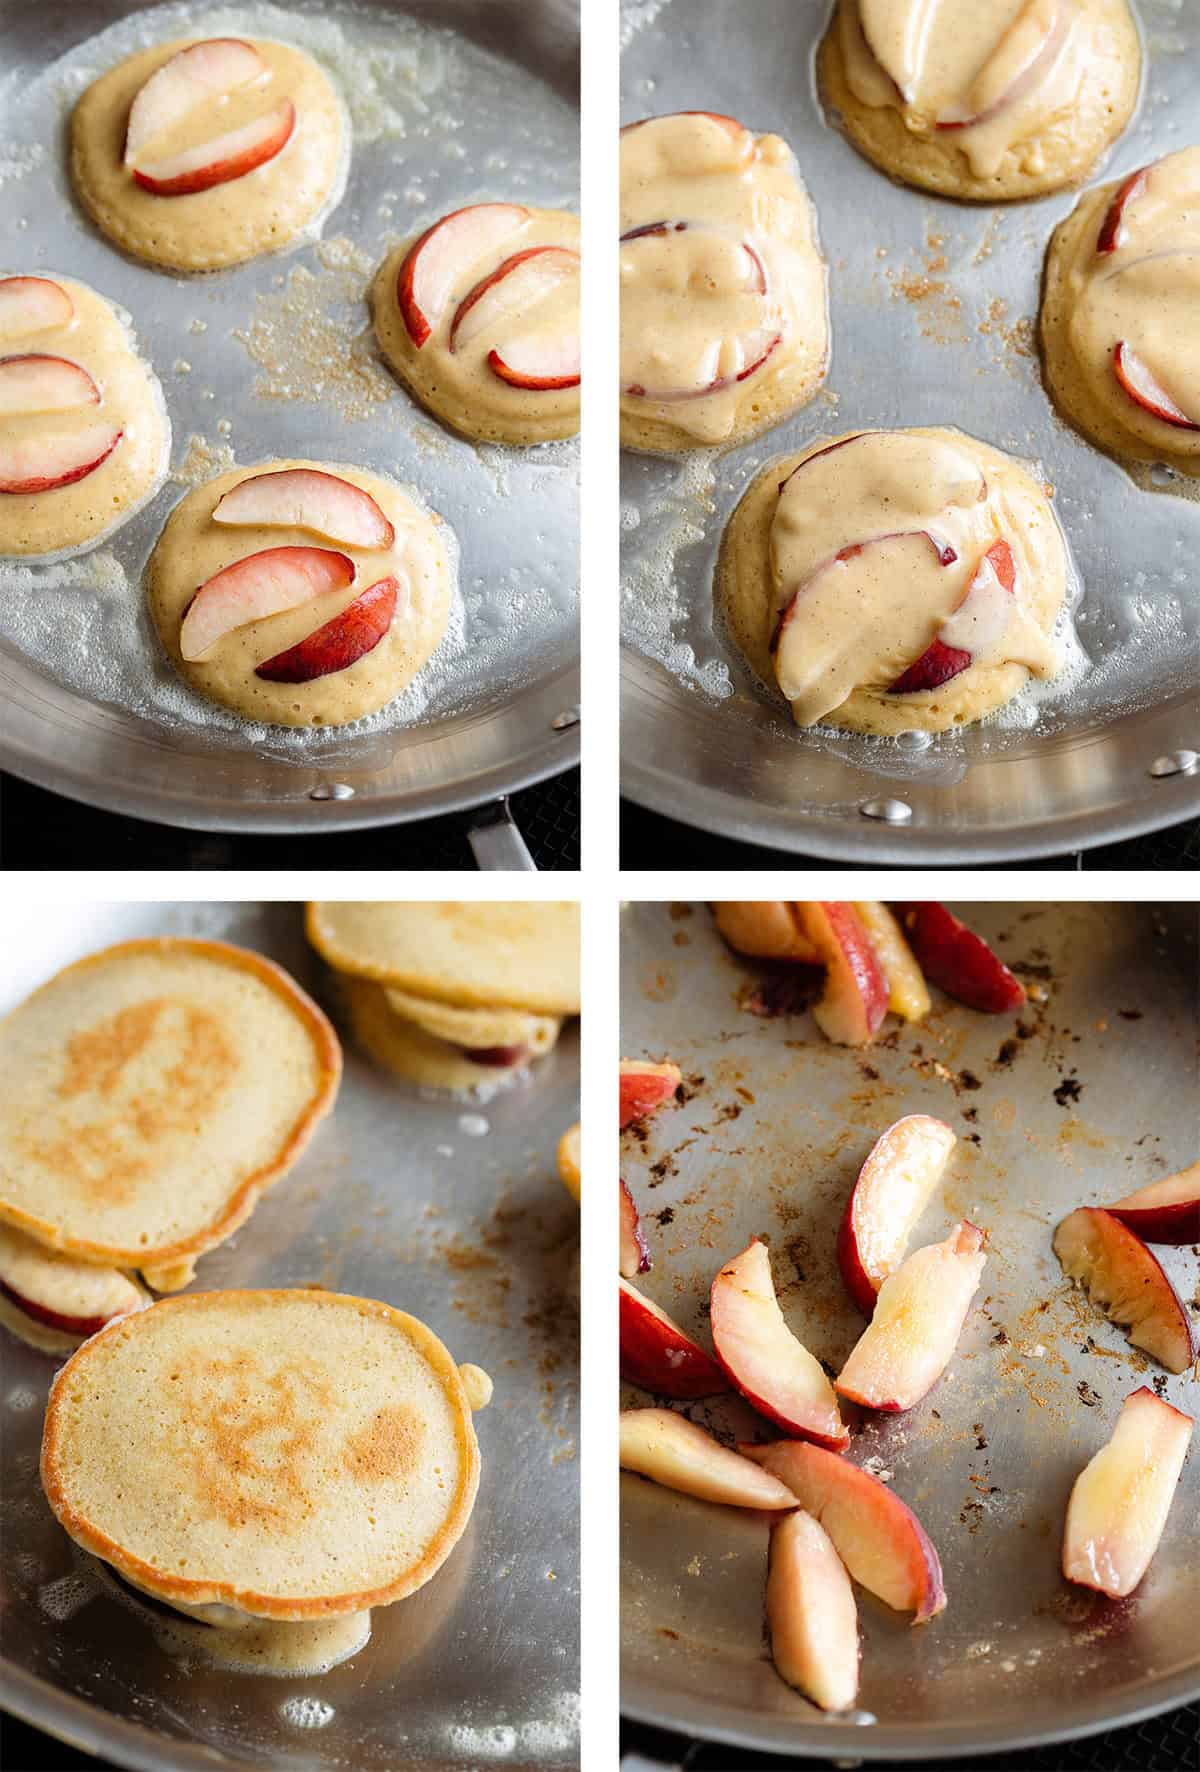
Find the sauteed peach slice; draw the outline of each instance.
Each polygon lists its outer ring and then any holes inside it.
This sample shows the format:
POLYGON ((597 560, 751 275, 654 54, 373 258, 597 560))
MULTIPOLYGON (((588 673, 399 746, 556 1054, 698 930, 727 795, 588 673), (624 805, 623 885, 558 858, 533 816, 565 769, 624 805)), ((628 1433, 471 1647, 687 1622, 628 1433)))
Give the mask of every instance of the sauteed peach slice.
POLYGON ((1091 1301, 1124 1330, 1131 1342, 1152 1355, 1170 1372, 1183 1372, 1197 1357, 1197 1333, 1188 1312, 1161 1265, 1139 1236, 1106 1209, 1083 1207, 1071 1212, 1056 1228, 1052 1245, 1066 1275, 1083 1287, 1091 1301))
POLYGON ((711 1331, 718 1361, 736 1387, 755 1409, 784 1429, 840 1451, 847 1445, 850 1436, 840 1417, 833 1388, 819 1362, 788 1328, 776 1298, 767 1247, 756 1238, 740 1255, 720 1269, 711 1287, 711 1331))
POLYGON ((796 1501, 786 1484, 746 1458, 722 1446, 701 1427, 666 1409, 623 1410, 620 1417, 620 1465, 664 1486, 715 1503, 759 1509, 791 1509, 796 1501))
POLYGON ((1177 1174, 1149 1184, 1109 1206, 1107 1210, 1146 1242, 1163 1244, 1186 1245, 1200 1242, 1200 1161, 1177 1174))
POLYGON ((864 1162, 845 1209, 838 1236, 838 1258, 843 1280, 854 1301, 868 1317, 873 1312, 880 1287, 902 1258, 910 1234, 944 1172, 957 1138, 948 1125, 929 1115, 915 1114, 902 1117, 879 1136, 864 1162))
POLYGON ((917 1250, 882 1282, 871 1320, 835 1382, 839 1394, 865 1407, 891 1413, 912 1409, 941 1377, 951 1359, 985 1265, 984 1235, 977 1227, 962 1221, 945 1241, 917 1250))
POLYGON ((1126 1399, 1111 1438, 1077 1477, 1066 1512, 1061 1570, 1067 1579, 1117 1598, 1129 1594, 1140 1583, 1159 1544, 1193 1431, 1194 1421, 1143 1385, 1126 1399))
POLYGON ((844 1711, 854 1704, 858 1687, 859 1659, 857 1612, 850 1579, 826 1530, 809 1514, 800 1509, 779 1519, 771 1528, 766 1596, 767 1619, 773 1663, 781 1677, 825 1711, 844 1711))
POLYGON ((727 1392, 731 1386, 718 1364, 658 1306, 623 1278, 620 1282, 620 1353, 622 1378, 650 1392, 679 1399, 693 1399, 727 1392))

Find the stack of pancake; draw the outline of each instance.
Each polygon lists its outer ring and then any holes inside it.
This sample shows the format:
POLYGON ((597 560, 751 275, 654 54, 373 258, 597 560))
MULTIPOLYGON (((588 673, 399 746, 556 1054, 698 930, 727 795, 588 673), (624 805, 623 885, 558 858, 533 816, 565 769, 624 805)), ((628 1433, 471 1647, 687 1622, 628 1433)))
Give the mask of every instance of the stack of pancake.
POLYGON ((308 939, 341 977, 350 1025, 357 1043, 381 1066, 417 1084, 459 1092, 480 1090, 517 1075, 556 1044, 564 1017, 580 1012, 579 906, 575 903, 395 902, 365 903, 322 901, 307 906, 308 939))

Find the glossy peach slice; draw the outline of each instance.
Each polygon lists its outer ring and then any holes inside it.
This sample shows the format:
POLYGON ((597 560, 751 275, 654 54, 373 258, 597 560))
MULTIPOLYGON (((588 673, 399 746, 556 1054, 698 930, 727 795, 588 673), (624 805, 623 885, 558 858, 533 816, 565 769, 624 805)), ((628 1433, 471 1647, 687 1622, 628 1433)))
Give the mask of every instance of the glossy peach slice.
POLYGON ((917 1250, 882 1282, 871 1321, 851 1353, 836 1382, 837 1393, 865 1407, 895 1414, 912 1408, 941 1377, 951 1359, 985 1265, 984 1236, 978 1228, 964 1221, 943 1242, 917 1250))
POLYGON ((397 281, 397 302, 412 344, 421 348, 445 312, 457 286, 469 270, 515 234, 529 218, 529 210, 520 205, 498 203, 466 206, 440 219, 417 239, 402 263, 397 281))
POLYGON ((1143 1386, 1126 1398, 1111 1439, 1090 1461, 1076 1480, 1066 1512, 1061 1568, 1066 1579, 1117 1598, 1130 1594, 1142 1580, 1160 1542, 1194 1429, 1194 1420, 1143 1386))
POLYGON ((855 907, 887 982, 889 1010, 912 1022, 920 1021, 929 1013, 931 1002, 924 976, 896 918, 886 905, 877 901, 855 901, 855 907))
POLYGON ((74 303, 66 290, 50 279, 32 276, 14 276, 0 280, 0 339, 14 338, 46 330, 63 328, 70 325, 75 315, 74 303))
POLYGON ((1174 427, 1191 431, 1200 431, 1200 416, 1183 411, 1164 388, 1146 362, 1126 340, 1119 340, 1115 346, 1112 359, 1114 375, 1125 393, 1137 404, 1157 419, 1174 427))
POLYGON ((978 654, 992 653, 1009 625, 1015 592, 1015 563, 1009 543, 1001 538, 987 550, 961 600, 927 648, 888 689, 889 694, 910 694, 937 688, 969 668, 978 654), (974 650, 956 643, 959 634, 970 634, 974 650))
POLYGON ((944 1172, 957 1138, 948 1125, 930 1115, 916 1114, 903 1117, 881 1134, 868 1154, 847 1203, 838 1236, 838 1259, 843 1279, 852 1299, 868 1318, 874 1310, 880 1286, 901 1260, 914 1227, 944 1172))
POLYGON ((291 100, 285 99, 260 118, 158 162, 133 168, 133 176, 139 185, 158 196, 170 197, 196 193, 247 175, 279 154, 290 139, 296 126, 296 110, 291 100))
POLYGON ((619 1282, 620 1317, 619 1322, 621 1374, 625 1380, 655 1394, 687 1400, 728 1392, 730 1386, 719 1365, 658 1306, 623 1278, 619 1282))
POLYGON ((487 365, 498 378, 517 388, 546 391, 567 389, 581 382, 581 352, 578 323, 569 323, 557 332, 547 336, 540 334, 524 339, 516 338, 488 352, 487 365))
POLYGON ((723 1446, 701 1427, 667 1409, 639 1409, 623 1411, 619 1419, 620 1467, 642 1474, 663 1486, 714 1503, 759 1509, 777 1510, 794 1508, 796 1500, 785 1484, 749 1460, 723 1446))
POLYGON ((756 1238, 739 1256, 721 1268, 711 1286, 710 1326, 718 1361, 734 1385, 755 1409, 784 1429, 840 1451, 847 1445, 850 1436, 840 1417, 834 1389, 818 1361, 788 1328, 776 1298, 767 1247, 756 1238))
POLYGON ((779 1519, 771 1528, 766 1599, 767 1620, 773 1662, 780 1677, 825 1711, 838 1712, 854 1706, 858 1687, 859 1659, 857 1612, 849 1576, 824 1528, 808 1512, 798 1510, 779 1519))
POLYGON ((827 968, 825 991, 813 1014, 822 1032, 833 1042, 857 1047, 872 1042, 888 1011, 888 985, 869 936, 853 904, 841 901, 809 902, 797 904, 801 928, 827 968))
POLYGON ((527 248, 511 255, 473 287, 458 306, 450 328, 449 348, 452 352, 465 349, 479 335, 513 315, 523 315, 567 280, 578 281, 580 258, 576 251, 559 246, 541 245, 527 248))
POLYGON ((58 356, 42 354, 25 354, 0 358, 0 417, 73 409, 100 402, 100 392, 91 376, 76 363, 58 356))
POLYGON ((645 1117, 675 1095, 682 1083, 682 1074, 678 1066, 671 1062, 659 1063, 637 1060, 621 1060, 619 1067, 619 1090, 620 1130, 624 1129, 632 1123, 645 1117))
POLYGON ((0 494, 33 494, 55 489, 79 481, 100 467, 118 445, 123 435, 121 428, 98 420, 71 432, 0 439, 0 494))
POLYGON ((1122 242, 1126 209, 1144 193, 1152 167, 1145 166, 1128 175, 1119 186, 1107 210, 1098 235, 1096 249, 1099 254, 1108 255, 1118 250, 1122 242))
POLYGON ((620 1273, 627 1278, 631 1278, 638 1273, 648 1271, 651 1266, 649 1250, 634 1200, 626 1183, 622 1179, 619 1184, 620 1233, 620 1250, 619 1263, 620 1273))
POLYGON ((1175 1245, 1200 1244, 1200 1161, 1176 1174, 1152 1183, 1126 1196, 1106 1209, 1146 1242, 1175 1245))
POLYGON ((146 145, 183 121, 194 110, 252 82, 265 79, 269 72, 266 62, 253 45, 235 38, 215 38, 189 45, 164 62, 137 92, 130 110, 124 150, 125 165, 129 166, 146 145))
POLYGON ((238 560, 206 581, 195 593, 182 622, 179 648, 185 661, 201 661, 229 631, 292 608, 327 593, 345 588, 354 581, 355 563, 343 553, 313 547, 285 546, 262 550, 238 560))
POLYGON ((1149 1353, 1171 1372, 1183 1372, 1197 1357, 1197 1334, 1186 1307, 1162 1267, 1140 1238, 1111 1213, 1100 1208, 1077 1208, 1054 1230, 1053 1247, 1066 1275, 1079 1284, 1110 1320, 1122 1327, 1132 1343, 1149 1353))
POLYGON ((926 978, 956 1000, 984 1013, 1005 1013, 1019 1009, 1027 999, 1024 988, 983 939, 936 901, 914 901, 895 906, 901 925, 926 978))
MULTIPOLYGON (((256 666, 255 674, 266 680, 290 684, 306 683, 348 669, 374 649, 384 639, 394 620, 400 596, 401 580, 391 576, 379 579, 361 593, 339 613, 300 642, 256 666)), ((512 1049, 503 1049, 499 1063, 512 1063, 512 1049)), ((475 1062, 498 1062, 475 1051, 475 1062)))
POLYGON ((347 480, 321 470, 291 469, 250 475, 224 494, 212 512, 212 520, 220 525, 237 526, 285 527, 305 530, 346 546, 370 550, 388 549, 395 543, 395 529, 373 497, 347 480))
POLYGON ((739 1445, 739 1451, 786 1484, 800 1505, 822 1525, 852 1578, 894 1610, 914 1612, 914 1624, 924 1623, 945 1608, 946 1598, 939 1555, 913 1512, 892 1489, 845 1458, 804 1442, 781 1440, 765 1446, 739 1445))

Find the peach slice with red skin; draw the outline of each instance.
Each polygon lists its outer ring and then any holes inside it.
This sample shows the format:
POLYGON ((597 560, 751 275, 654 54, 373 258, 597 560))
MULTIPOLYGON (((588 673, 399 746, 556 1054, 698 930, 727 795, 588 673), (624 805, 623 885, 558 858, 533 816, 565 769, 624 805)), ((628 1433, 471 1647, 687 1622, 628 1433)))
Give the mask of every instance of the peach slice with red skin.
POLYGON ((773 1664, 781 1678, 824 1711, 837 1712, 852 1708, 857 1695, 859 1668, 857 1612, 850 1579, 827 1532, 810 1514, 798 1509, 772 1524, 765 1603, 773 1664))
POLYGON ((1200 1161, 1180 1172, 1152 1183, 1126 1196, 1106 1209, 1146 1242, 1173 1245, 1200 1243, 1200 1161))
POLYGON ((1122 242, 1125 211, 1129 204, 1135 201, 1144 193, 1152 167, 1144 166, 1127 176, 1118 188, 1107 210, 1098 234, 1096 250, 1099 254, 1108 255, 1118 250, 1122 242))
POLYGON ((755 1409, 782 1428, 838 1451, 844 1450, 850 1435, 840 1417, 835 1391, 820 1364, 787 1327, 776 1297, 767 1247, 755 1238, 740 1255, 720 1269, 712 1284, 710 1303, 710 1326, 717 1360, 734 1385, 755 1409))
POLYGON ((715 903, 713 908, 716 925, 724 940, 738 952, 752 957, 794 961, 806 964, 818 964, 820 959, 818 952, 800 925, 794 904, 787 901, 769 901, 749 902, 725 901, 715 903))
POLYGON ((228 631, 295 607, 318 596, 350 586, 355 576, 355 563, 343 553, 313 547, 283 546, 257 551, 221 570, 198 588, 183 618, 179 641, 182 657, 189 662, 201 661, 228 631))
POLYGON ((926 978, 961 1003, 985 1013, 1007 1013, 1021 1008, 1027 998, 1024 988, 983 939, 936 901, 914 901, 897 905, 901 926, 926 978))
POLYGON ((0 494, 33 494, 55 489, 81 480, 99 468, 121 441, 123 429, 97 420, 71 433, 42 435, 0 440, 0 494))
POLYGON ((522 314, 568 279, 578 279, 580 260, 578 252, 562 246, 539 244, 511 254, 474 286, 459 304, 451 325, 448 342, 451 352, 465 347, 482 332, 514 312, 522 314))
POLYGON ((87 1339, 111 1322, 138 1309, 144 1308, 150 1303, 132 1288, 136 1295, 125 1309, 104 1316, 76 1317, 59 1313, 24 1296, 0 1279, 0 1292, 26 1317, 58 1332, 87 1339))
POLYGON ((397 301, 409 337, 418 349, 425 343, 447 308, 459 279, 474 265, 518 231, 529 218, 530 210, 520 205, 498 203, 466 206, 443 217, 417 238, 402 262, 397 281, 397 301))
POLYGON ((32 276, 14 276, 0 280, 0 338, 13 338, 46 330, 63 328, 70 325, 75 315, 74 303, 66 290, 50 279, 32 276))
MULTIPOLYGON (((918 539, 930 544, 941 567, 953 565, 959 558, 955 550, 929 531, 889 532, 846 545, 820 564, 799 583, 777 617, 769 644, 772 654, 781 654, 787 630, 801 604, 801 600, 822 577, 836 568, 856 559, 869 549, 874 549, 884 544, 906 543, 911 539, 918 539)), ((789 692, 782 679, 782 659, 776 668, 785 696, 789 692)))
POLYGON ((349 668, 376 647, 388 632, 396 613, 401 581, 390 576, 380 579, 366 589, 340 612, 302 641, 258 665, 255 674, 265 680, 290 684, 306 683, 349 668))
POLYGON ((1071 23, 1071 9, 1065 0, 1028 0, 975 79, 966 113, 947 114, 937 119, 937 129, 956 130, 985 123, 1032 90, 1048 72, 1065 39, 1071 23))
POLYGON ((915 1406, 939 1380, 952 1357, 986 1263, 983 1232, 963 1220, 944 1242, 918 1249, 882 1280, 871 1321, 852 1351, 836 1381, 837 1393, 861 1406, 887 1413, 901 1413, 915 1406))
POLYGON ((837 1044, 858 1046, 870 1044, 888 1012, 888 984, 862 921, 852 903, 836 901, 810 902, 796 904, 802 930, 827 968, 825 992, 814 1010, 814 1019, 828 1039, 837 1044))
POLYGON ((183 120, 199 106, 246 85, 265 78, 269 71, 265 60, 251 44, 236 38, 215 38, 189 45, 164 62, 137 92, 130 109, 123 160, 128 167, 145 146, 183 120))
POLYGON ((731 1388, 719 1365, 669 1317, 665 1311, 623 1278, 619 1282, 619 1327, 621 1375, 626 1381, 656 1394, 687 1400, 722 1394, 731 1388))
POLYGON ((100 392, 93 379, 81 366, 67 359, 53 355, 31 353, 0 358, 0 416, 68 410, 100 402, 100 392))
POLYGON ((349 481, 321 470, 289 469, 248 476, 223 495, 213 510, 212 521, 223 526, 285 527, 306 530, 345 546, 371 550, 389 549, 395 542, 395 529, 373 497, 349 481))
POLYGON ((783 1440, 764 1445, 741 1444, 737 1450, 786 1484, 801 1507, 821 1524, 852 1578, 894 1610, 914 1612, 914 1625, 926 1622, 946 1607, 946 1598, 938 1553, 913 1512, 892 1489, 846 1459, 805 1442, 783 1440))
POLYGON ((170 197, 196 193, 247 175, 277 156, 290 140, 296 125, 296 110, 291 100, 285 99, 263 116, 247 124, 161 161, 133 169, 133 178, 143 188, 159 196, 170 197))
POLYGON ((552 336, 513 340, 488 352, 487 363, 493 374, 513 387, 541 391, 563 390, 578 385, 581 380, 581 356, 578 324, 569 324, 552 336))
POLYGON ((621 1467, 641 1474, 665 1487, 714 1503, 757 1509, 778 1510, 795 1508, 795 1499, 785 1484, 756 1464, 721 1445, 701 1427, 670 1410, 649 1408, 622 1411, 619 1420, 619 1454, 621 1467))
POLYGON ((930 1012, 931 1002, 925 979, 896 918, 886 905, 877 901, 855 901, 855 908, 887 981, 889 1009, 907 1021, 914 1022, 922 1020, 930 1012))
POLYGON ((929 1115, 915 1114, 902 1117, 879 1136, 867 1157, 848 1200, 839 1231, 837 1249, 841 1274, 851 1297, 868 1318, 873 1312, 881 1285, 902 1258, 912 1231, 944 1171, 957 1138, 948 1125, 929 1115))
MULTIPOLYGON (((949 644, 938 634, 926 650, 889 688, 889 694, 915 693, 939 687, 967 669, 973 661, 973 655, 969 650, 949 644)), ((1015 564, 1009 543, 1001 538, 988 548, 976 573, 955 610, 956 615, 990 598, 992 584, 996 582, 1010 595, 1015 595, 1015 564)))
POLYGON ((682 1084, 682 1072, 673 1062, 655 1063, 648 1061, 621 1060, 619 1067, 620 1130, 650 1114, 675 1094, 682 1084))
POLYGON ((652 1265, 648 1245, 641 1227, 640 1218, 630 1190, 623 1179, 619 1183, 620 1234, 619 1243, 619 1271, 625 1278, 631 1278, 638 1273, 648 1271, 652 1265))
POLYGON ((1114 348, 1112 361, 1115 378, 1128 397, 1154 417, 1173 427, 1193 431, 1200 431, 1200 419, 1184 412, 1162 386, 1148 365, 1127 341, 1119 340, 1114 348))
POLYGON ((1085 1207, 1072 1212, 1056 1227, 1052 1246, 1067 1276, 1081 1285, 1091 1301, 1113 1322, 1122 1328, 1132 1343, 1146 1351, 1170 1372, 1183 1372, 1198 1357, 1197 1332, 1186 1308, 1161 1265, 1139 1236, 1106 1209, 1085 1207))
POLYGON ((1111 1437, 1077 1477, 1067 1508, 1062 1551, 1062 1571, 1067 1580, 1120 1599, 1140 1584, 1160 1542, 1194 1429, 1194 1420, 1143 1385, 1126 1398, 1111 1437))

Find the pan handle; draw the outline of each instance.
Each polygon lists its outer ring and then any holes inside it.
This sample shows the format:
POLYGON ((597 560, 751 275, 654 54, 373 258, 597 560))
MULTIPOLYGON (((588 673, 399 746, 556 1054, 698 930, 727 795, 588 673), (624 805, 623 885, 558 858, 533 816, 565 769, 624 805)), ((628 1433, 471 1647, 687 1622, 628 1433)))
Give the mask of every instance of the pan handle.
POLYGON ((511 814, 506 796, 477 811, 466 833, 479 870, 537 871, 529 850, 511 814))

